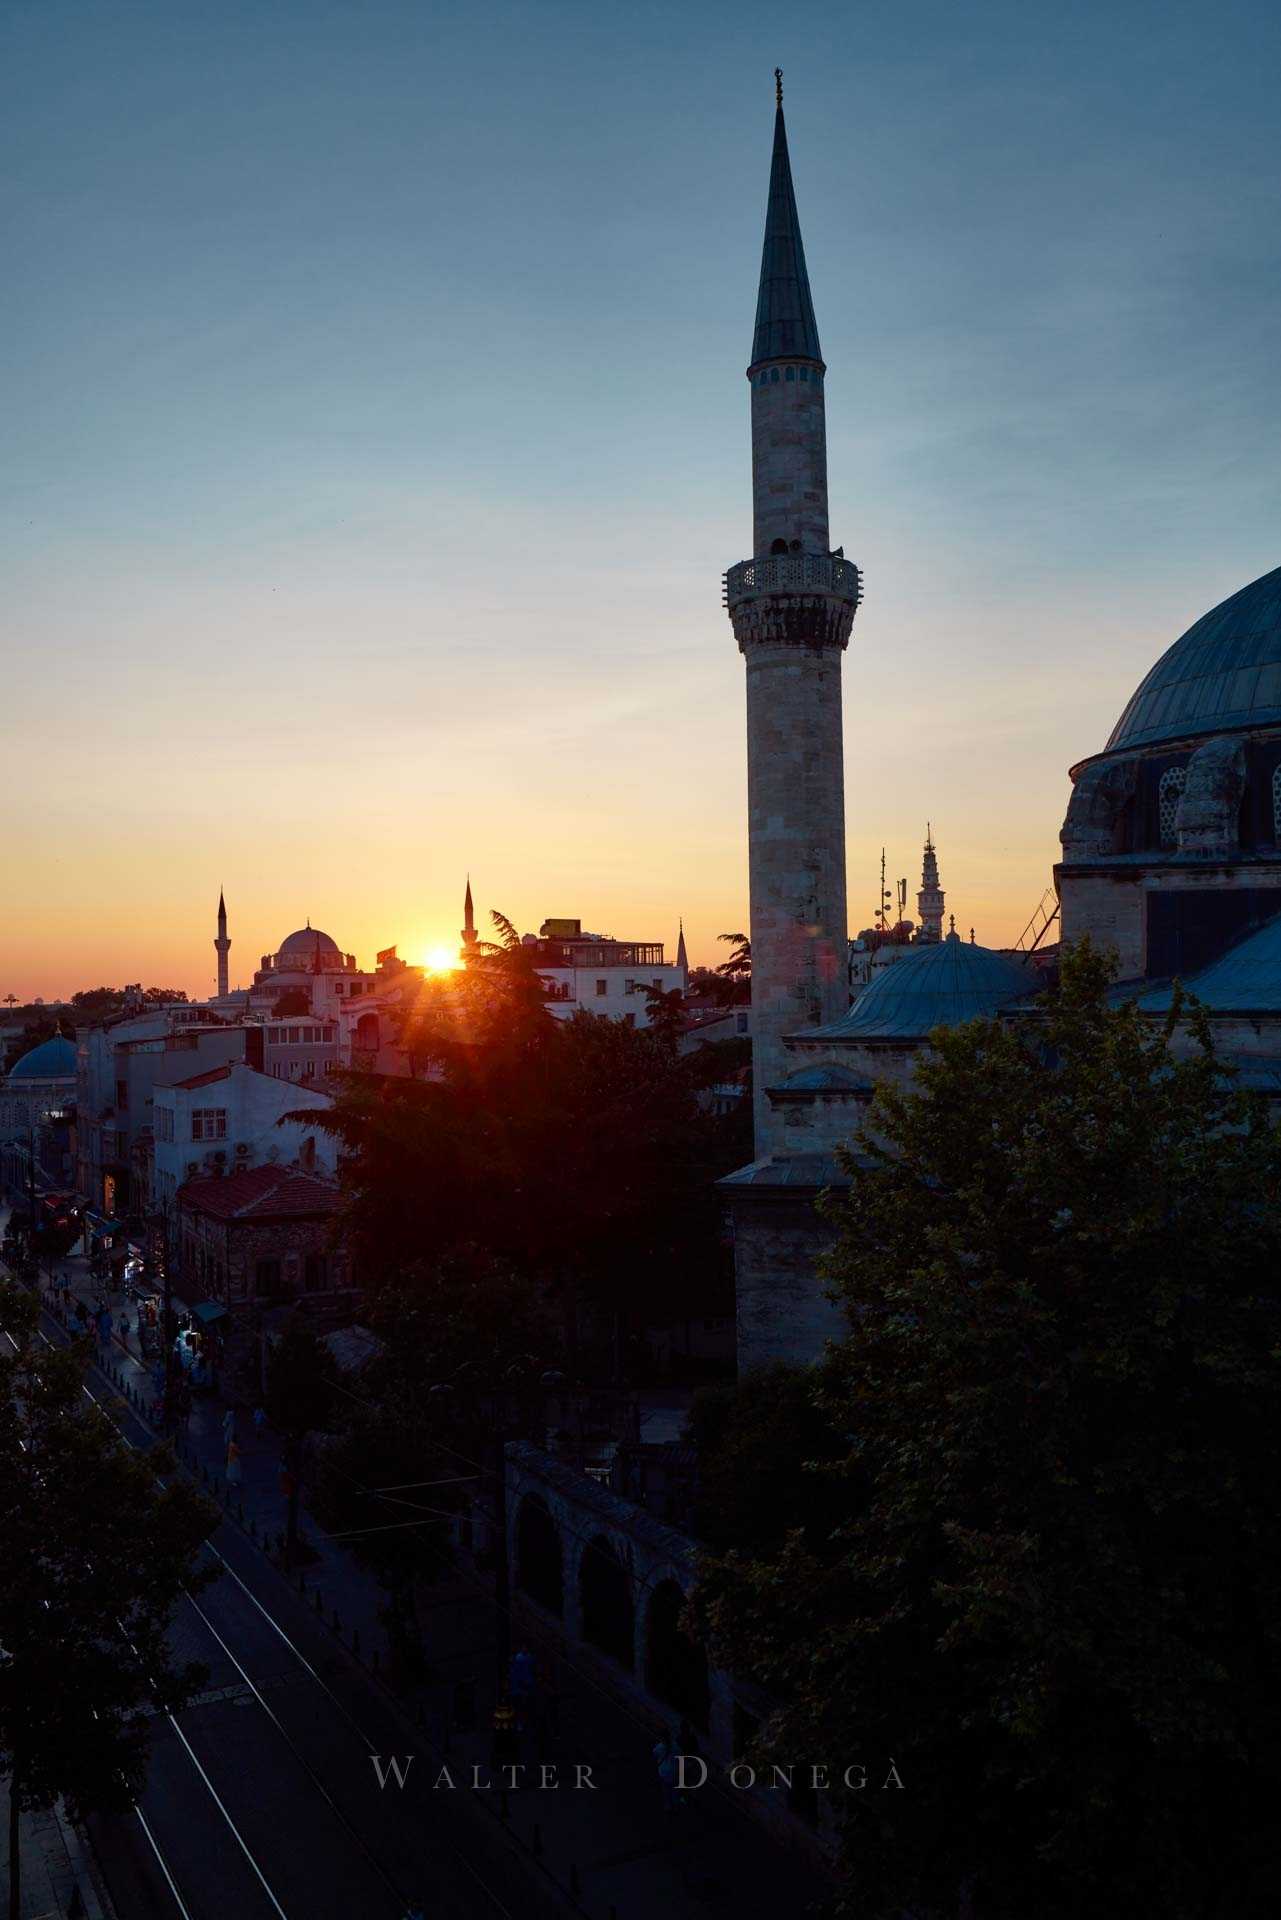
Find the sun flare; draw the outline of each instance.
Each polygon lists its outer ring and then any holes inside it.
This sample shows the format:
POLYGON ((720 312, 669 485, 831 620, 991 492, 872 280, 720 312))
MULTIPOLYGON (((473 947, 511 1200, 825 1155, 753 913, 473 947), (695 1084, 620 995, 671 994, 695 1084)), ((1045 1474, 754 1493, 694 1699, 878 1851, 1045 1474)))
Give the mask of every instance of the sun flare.
POLYGON ((434 974, 448 973, 457 970, 458 958, 454 949, 444 944, 433 944, 424 950, 422 964, 427 971, 434 974))

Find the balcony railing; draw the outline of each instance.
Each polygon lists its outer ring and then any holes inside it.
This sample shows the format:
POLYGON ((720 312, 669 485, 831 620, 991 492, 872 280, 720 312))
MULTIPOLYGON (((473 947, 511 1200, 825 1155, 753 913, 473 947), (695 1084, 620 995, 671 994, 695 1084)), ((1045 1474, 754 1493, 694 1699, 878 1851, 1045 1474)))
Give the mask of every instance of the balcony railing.
POLYGON ((730 568, 724 576, 723 604, 730 609, 743 600, 774 594, 820 594, 844 600, 856 609, 862 598, 862 576, 856 564, 844 558, 822 554, 788 553, 745 560, 730 568))

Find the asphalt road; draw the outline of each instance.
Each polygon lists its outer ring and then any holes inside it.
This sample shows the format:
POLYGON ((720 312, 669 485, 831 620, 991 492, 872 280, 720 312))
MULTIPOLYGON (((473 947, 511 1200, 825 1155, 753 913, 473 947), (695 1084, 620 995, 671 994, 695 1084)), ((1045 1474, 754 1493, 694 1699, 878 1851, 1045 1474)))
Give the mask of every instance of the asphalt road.
MULTIPOLYGON (((223 1524, 207 1547, 220 1568, 217 1582, 179 1605, 172 1630, 175 1653, 206 1665, 210 1677, 200 1697, 176 1719, 157 1715, 148 1781, 135 1814, 90 1821, 95 1852, 121 1920, 400 1920, 413 1900, 434 1920, 562 1920, 568 1910, 530 1860, 507 1843, 500 1822, 467 1792, 433 1792, 430 1755, 372 1679, 336 1647, 333 1637, 234 1526, 223 1524), (380 1786, 372 1759, 417 1753, 405 1787, 380 1786)), ((89 1387, 131 1444, 148 1444, 147 1430, 95 1372, 89 1387)), ((45 1337, 61 1342, 61 1331, 45 1316, 45 1337)))

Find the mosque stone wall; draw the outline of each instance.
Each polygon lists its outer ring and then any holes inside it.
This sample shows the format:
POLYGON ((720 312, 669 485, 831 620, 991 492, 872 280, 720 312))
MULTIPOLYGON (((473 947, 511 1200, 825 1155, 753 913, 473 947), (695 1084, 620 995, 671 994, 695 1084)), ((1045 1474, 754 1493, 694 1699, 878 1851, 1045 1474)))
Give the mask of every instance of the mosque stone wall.
POLYGON ((765 1098, 765 1088, 781 1084, 792 1067, 783 1047, 784 1034, 837 1017, 845 1008, 846 893, 840 650, 752 644, 746 652, 756 1156, 772 1152, 780 1130, 765 1098))
POLYGON ((846 1330, 843 1312, 827 1299, 817 1272, 818 1259, 834 1243, 834 1229, 817 1214, 811 1196, 782 1199, 772 1196, 755 1201, 745 1196, 733 1205, 737 1316, 737 1348, 740 1377, 751 1369, 777 1361, 800 1366, 810 1365, 821 1355, 826 1340, 842 1338, 846 1330))

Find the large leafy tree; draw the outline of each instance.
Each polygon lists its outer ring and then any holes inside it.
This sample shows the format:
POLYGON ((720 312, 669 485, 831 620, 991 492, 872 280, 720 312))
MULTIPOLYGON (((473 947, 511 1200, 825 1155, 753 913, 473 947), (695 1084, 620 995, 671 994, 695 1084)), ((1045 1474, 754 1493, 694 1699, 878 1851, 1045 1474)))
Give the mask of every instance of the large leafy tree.
POLYGON ((827 1275, 850 1310, 850 1332, 815 1373, 814 1397, 841 1449, 824 1471, 842 1493, 842 1519, 821 1538, 812 1526, 757 1558, 727 1554, 709 1566, 697 1609, 723 1660, 762 1679, 782 1704, 770 1738, 792 1756, 896 1762, 906 1789, 843 1795, 848 1853, 861 1916, 1163 1915, 1172 1920, 1271 1912, 1281 1855, 1275 1811, 1281 1779, 1281 1555, 1281 1143, 1256 1098, 1232 1088, 1196 1009, 1176 1009, 1188 1048, 1107 997, 1107 970, 1087 948, 1066 957, 1058 999, 1018 1023, 979 1021, 936 1034, 910 1093, 880 1092, 847 1197, 829 1203, 840 1236, 827 1275))
POLYGON ((712 1183, 743 1158, 737 1126, 707 1111, 700 1097, 709 1063, 679 1054, 677 1022, 665 1016, 649 1029, 583 1014, 558 1022, 547 1013, 542 983, 511 925, 495 915, 499 937, 450 983, 419 999, 405 1023, 402 1038, 428 1070, 427 1078, 350 1077, 327 1123, 345 1143, 349 1215, 362 1270, 376 1291, 456 1257, 476 1254, 560 1296, 572 1341, 579 1300, 589 1299, 614 1316, 711 1310, 726 1265, 712 1183))
POLYGON ((284 1444, 283 1472, 286 1500, 285 1564, 291 1567, 299 1554, 300 1491, 307 1437, 326 1426, 333 1414, 336 1391, 333 1381, 335 1365, 327 1347, 306 1315, 298 1310, 289 1317, 281 1337, 270 1347, 267 1357, 265 1411, 284 1444))
POLYGON ((151 1706, 176 1709, 204 1679, 204 1669, 175 1662, 168 1638, 169 1619, 183 1589, 197 1590, 207 1577, 196 1568, 196 1554, 217 1519, 216 1509, 176 1478, 162 1487, 155 1471, 164 1459, 130 1452, 82 1391, 88 1343, 60 1351, 37 1342, 31 1298, 9 1283, 0 1283, 0 1321, 7 1335, 0 1361, 0 1767, 9 1777, 10 1916, 21 1913, 19 1818, 64 1796, 75 1812, 127 1807, 140 1789, 147 1764, 151 1706))

